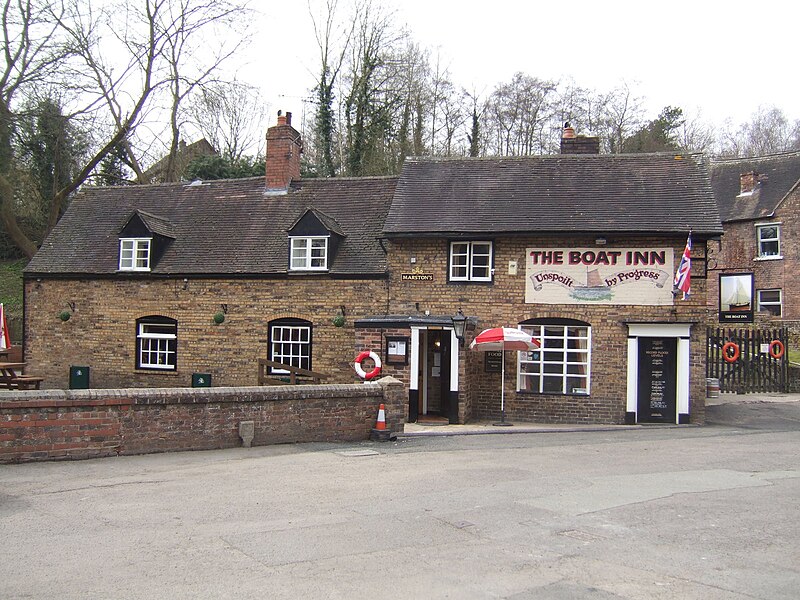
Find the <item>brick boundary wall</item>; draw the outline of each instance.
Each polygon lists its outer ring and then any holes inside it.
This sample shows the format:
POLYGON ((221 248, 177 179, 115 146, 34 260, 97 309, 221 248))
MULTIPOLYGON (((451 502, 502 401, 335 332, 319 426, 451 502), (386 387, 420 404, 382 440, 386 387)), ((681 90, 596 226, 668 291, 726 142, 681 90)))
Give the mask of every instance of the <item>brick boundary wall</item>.
POLYGON ((387 428, 396 433, 402 432, 407 418, 407 402, 403 383, 387 376, 373 385, 355 384, 212 388, 200 389, 187 388, 14 391, 0 394, 0 463, 89 458, 177 451, 219 449, 243 446, 238 430, 241 422, 254 421, 253 445, 322 441, 359 441, 368 439, 376 420, 379 404, 385 404, 387 428))

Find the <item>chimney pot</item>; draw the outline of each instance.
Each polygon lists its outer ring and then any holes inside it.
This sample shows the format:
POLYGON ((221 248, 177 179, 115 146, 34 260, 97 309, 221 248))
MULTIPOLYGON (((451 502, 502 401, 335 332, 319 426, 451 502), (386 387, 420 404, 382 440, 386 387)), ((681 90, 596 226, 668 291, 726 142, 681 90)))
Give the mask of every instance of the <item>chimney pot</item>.
POLYGON ((292 115, 292 113, 288 111, 286 113, 286 123, 287 125, 291 125, 292 115))

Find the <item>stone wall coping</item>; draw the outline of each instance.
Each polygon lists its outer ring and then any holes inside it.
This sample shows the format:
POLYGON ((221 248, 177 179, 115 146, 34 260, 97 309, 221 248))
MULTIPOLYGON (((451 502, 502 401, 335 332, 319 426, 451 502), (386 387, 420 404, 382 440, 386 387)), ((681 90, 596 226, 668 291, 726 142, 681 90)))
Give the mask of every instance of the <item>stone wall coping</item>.
POLYGON ((0 395, 0 409, 129 405, 230 403, 299 400, 326 398, 359 398, 384 396, 381 388, 403 386, 402 382, 392 377, 386 377, 374 382, 355 384, 321 384, 270 386, 191 388, 137 388, 115 389, 59 390, 19 390, 4 392, 0 395))

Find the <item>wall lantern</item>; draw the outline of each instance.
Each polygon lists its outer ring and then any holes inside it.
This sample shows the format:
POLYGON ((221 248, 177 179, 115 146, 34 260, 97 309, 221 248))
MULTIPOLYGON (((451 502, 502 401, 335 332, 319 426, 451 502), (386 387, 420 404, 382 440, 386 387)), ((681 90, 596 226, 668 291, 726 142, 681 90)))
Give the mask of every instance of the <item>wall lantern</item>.
POLYGON ((464 336, 466 323, 467 319, 460 308, 457 313, 451 317, 454 332, 456 336, 459 341, 459 345, 462 346, 464 345, 464 336))

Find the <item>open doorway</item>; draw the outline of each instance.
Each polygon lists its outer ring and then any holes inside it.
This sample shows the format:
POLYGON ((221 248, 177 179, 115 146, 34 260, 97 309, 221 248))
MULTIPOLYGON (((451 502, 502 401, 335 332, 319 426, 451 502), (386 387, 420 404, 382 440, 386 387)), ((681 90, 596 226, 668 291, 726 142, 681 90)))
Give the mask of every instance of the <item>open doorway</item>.
POLYGON ((409 421, 446 424, 458 422, 458 394, 453 392, 453 339, 452 330, 443 328, 421 328, 414 331, 417 335, 412 335, 412 373, 411 392, 409 396, 409 421))

